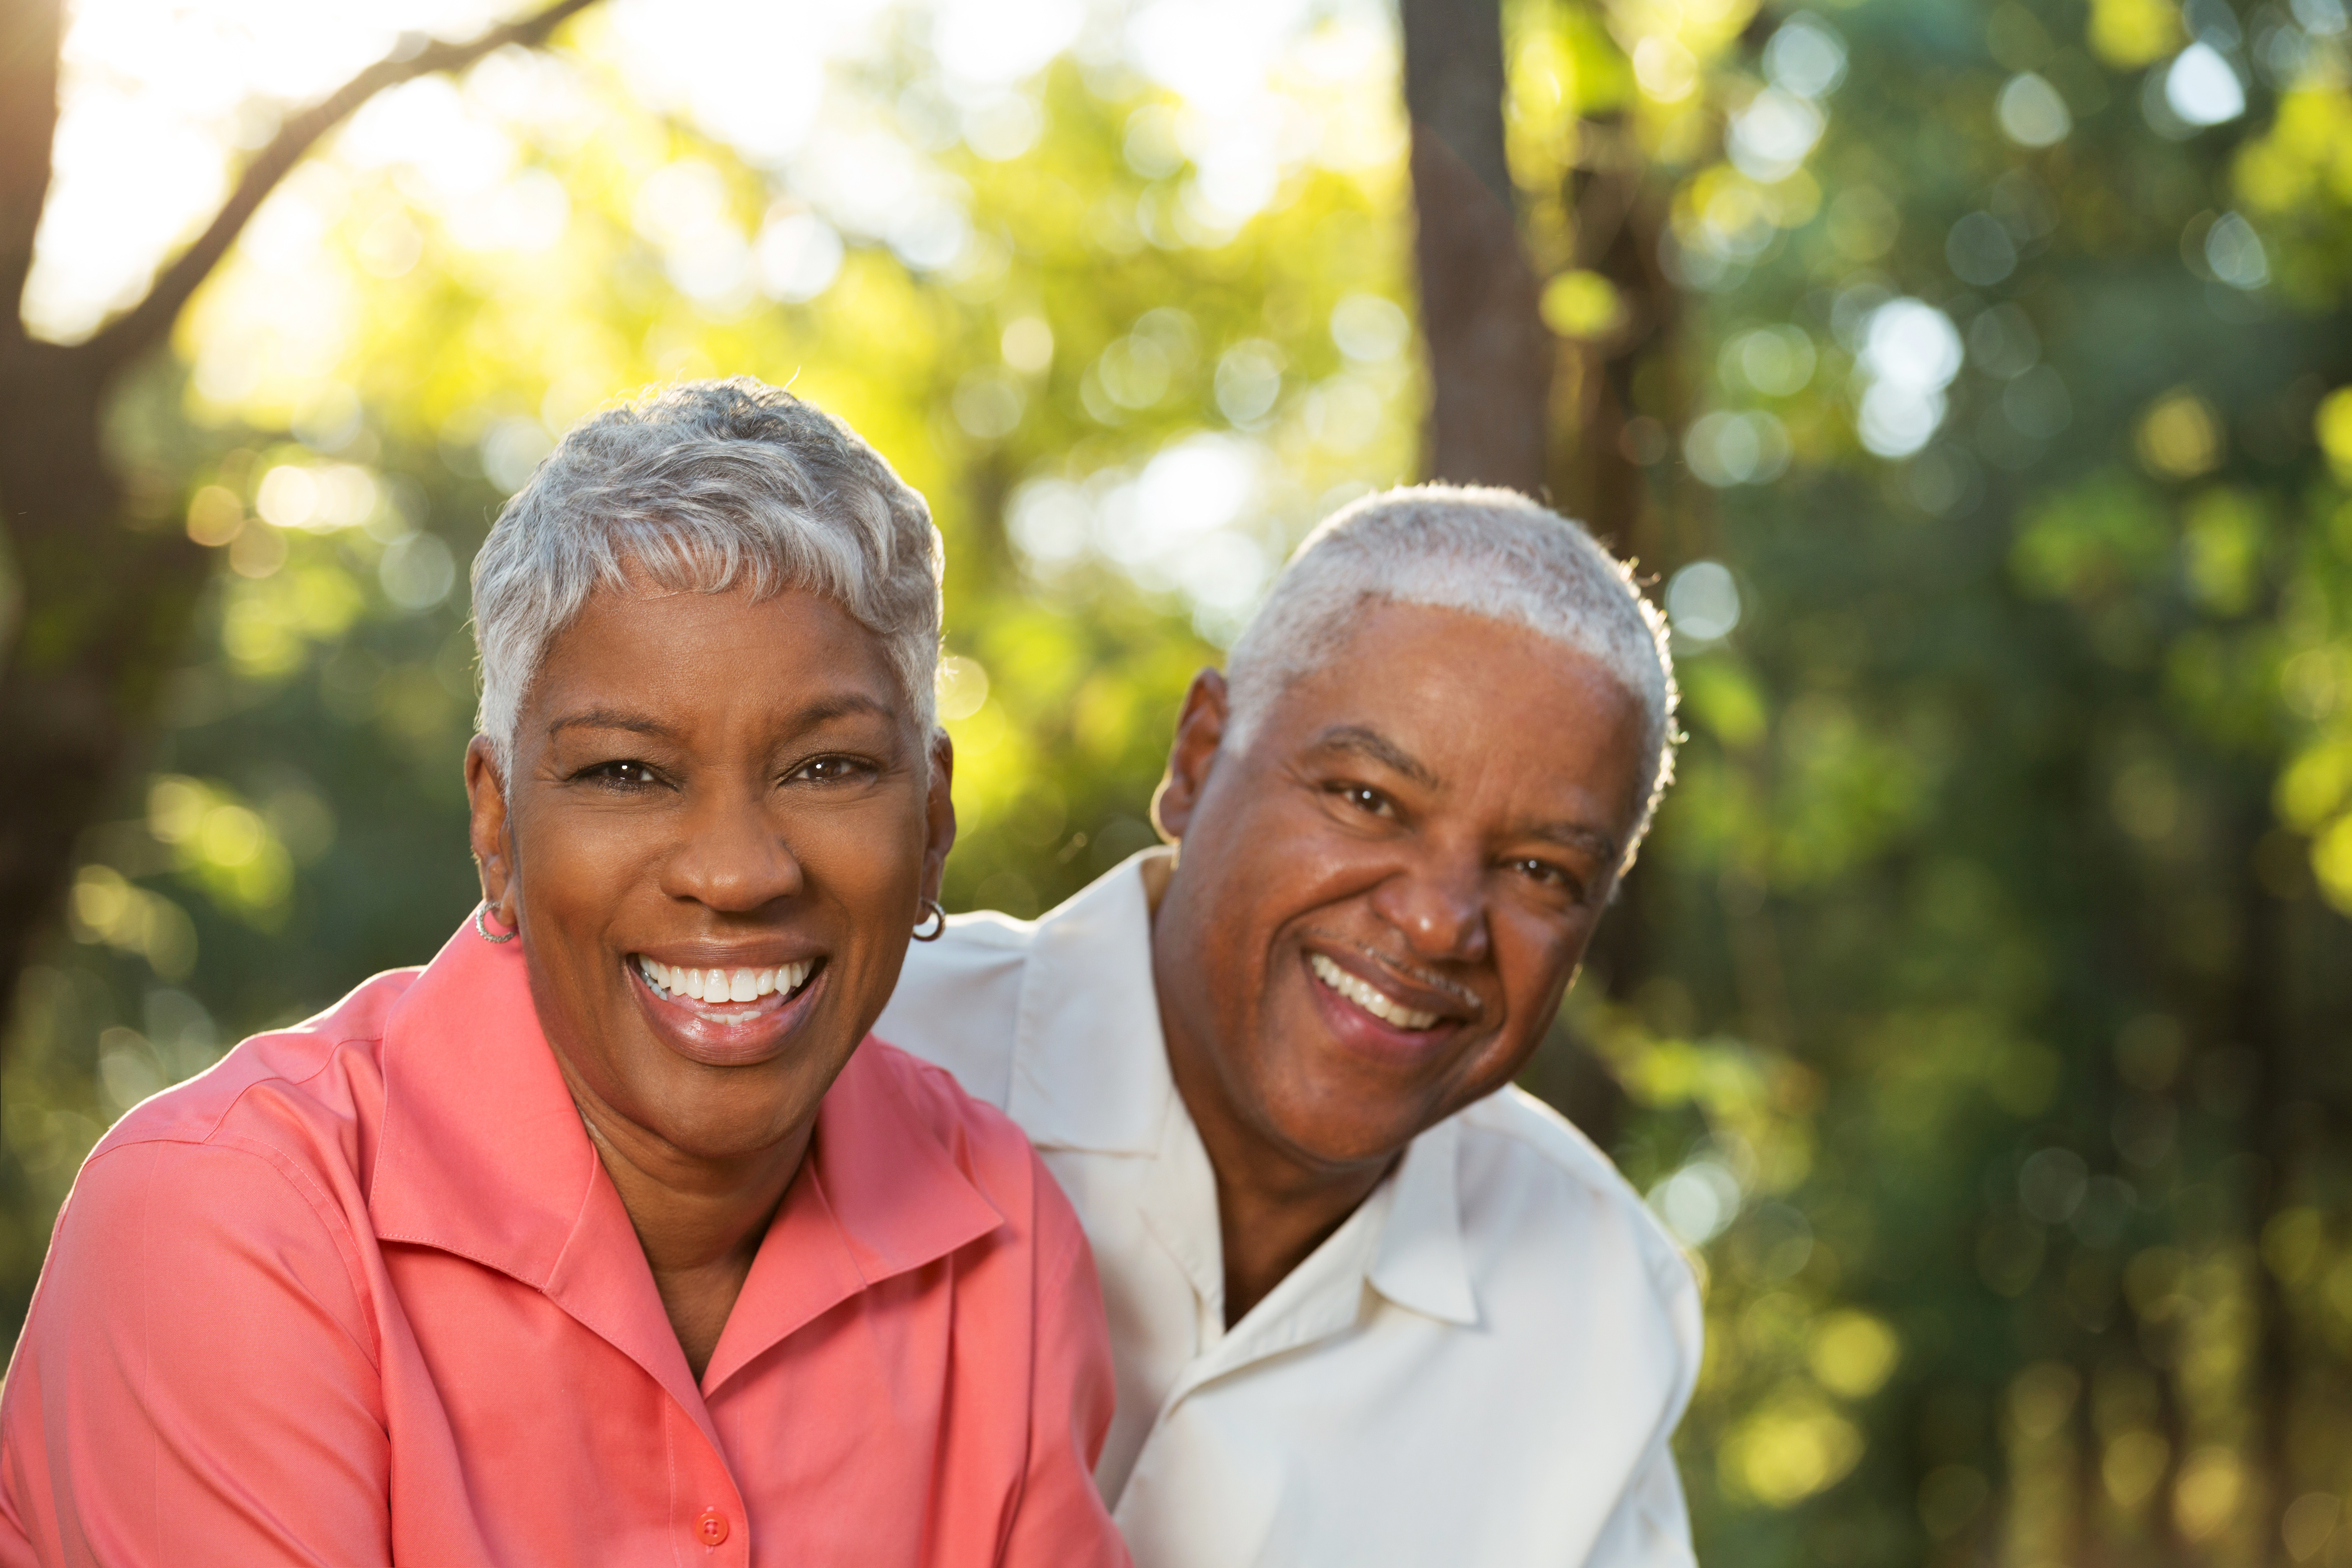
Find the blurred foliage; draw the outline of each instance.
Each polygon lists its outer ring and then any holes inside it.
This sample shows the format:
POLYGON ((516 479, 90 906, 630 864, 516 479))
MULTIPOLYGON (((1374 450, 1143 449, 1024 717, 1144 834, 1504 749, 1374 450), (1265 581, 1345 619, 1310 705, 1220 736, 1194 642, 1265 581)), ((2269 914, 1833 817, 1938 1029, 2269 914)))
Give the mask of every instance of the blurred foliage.
POLYGON ((1643 876, 1639 973, 1587 978, 1569 1013, 1631 1099, 1617 1153, 1708 1268, 1709 1363, 1683 1446, 1707 1558, 1748 1563, 2352 1562, 2338 1514, 2352 1471, 2352 1267, 2343 1126, 2352 1003, 2352 461, 2344 207, 2352 187, 2345 13, 2331 0, 2284 6, 2111 0, 1986 5, 1875 5, 1736 18, 1694 36, 1620 5, 1601 44, 1579 10, 1525 7, 1521 55, 1555 76, 1520 91, 1522 142, 1572 161, 1580 121, 1626 104, 1621 48, 1639 85, 1633 119, 1671 216, 1662 255, 1689 299, 1681 385, 1648 388, 1644 412, 1680 428, 1650 488, 1685 555, 1666 567, 1693 735, 1643 876))
MULTIPOLYGON (((2352 984, 2352 74, 2342 1, 1889 0, 1760 15, 1745 0, 1513 0, 1508 129, 1548 321, 1568 340, 1605 341, 1629 308, 1608 276, 1575 268, 1579 176, 1634 160, 1685 312, 1630 388, 1658 587, 1675 622, 1690 739, 1607 972, 1581 982, 1530 1085, 1580 1109, 1705 1270, 1710 1354, 1682 1447, 1706 1561, 1738 1564, 2352 1562, 2352 1237, 2344 1154, 2352 984)), ((635 82, 625 17, 384 100, 287 184, 116 413, 115 447, 143 518, 216 546, 222 568, 151 764, 98 831, 10 1039, 0 1125, 0 1316, 21 1314, 54 1207, 102 1124, 250 1030, 315 1009, 376 968, 422 961, 472 903, 458 765, 474 695, 463 569, 499 504, 572 418, 648 380, 740 371, 792 385, 865 431, 932 500, 949 544, 947 714, 960 752, 950 902, 1035 913, 1138 847, 1176 700, 1304 529, 1348 495, 1410 476, 1419 416, 1394 45, 1359 11, 1311 18, 1247 102, 1213 102, 1145 72, 1100 26, 1011 88, 961 82, 910 10, 833 68, 810 158, 781 160, 635 82)))

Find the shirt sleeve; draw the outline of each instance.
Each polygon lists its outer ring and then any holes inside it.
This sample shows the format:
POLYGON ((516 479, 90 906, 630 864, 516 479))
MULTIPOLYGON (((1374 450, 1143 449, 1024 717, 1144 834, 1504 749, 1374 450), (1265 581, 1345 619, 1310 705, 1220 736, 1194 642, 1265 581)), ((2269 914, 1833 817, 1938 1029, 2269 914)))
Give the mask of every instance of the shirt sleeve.
POLYGON ((1677 1255, 1658 1265, 1659 1286, 1679 1349, 1677 1373, 1661 1423, 1589 1556, 1586 1568, 1696 1568, 1688 1510, 1670 1441, 1692 1398, 1702 1355, 1704 1322, 1695 1276, 1677 1255))
POLYGON ((0 1562, 113 1568, 389 1564, 388 1444, 370 1318, 364 1310, 356 1253, 335 1205, 289 1159, 264 1147, 153 1142, 103 1151, 86 1165, 65 1208, 0 1407, 0 1562))
POLYGON ((1673 1451, 1661 1443, 1633 1479, 1588 1558, 1589 1568, 1696 1568, 1686 1507, 1673 1451))
POLYGON ((1130 1558, 1091 1476, 1113 1416, 1115 1385, 1104 1307, 1091 1254, 1073 1209, 1043 1164, 1031 1154, 1037 1191, 1036 1250, 1040 1262, 1033 1374, 1031 1436, 1024 1483, 998 1561, 1006 1568, 1129 1568, 1130 1558))

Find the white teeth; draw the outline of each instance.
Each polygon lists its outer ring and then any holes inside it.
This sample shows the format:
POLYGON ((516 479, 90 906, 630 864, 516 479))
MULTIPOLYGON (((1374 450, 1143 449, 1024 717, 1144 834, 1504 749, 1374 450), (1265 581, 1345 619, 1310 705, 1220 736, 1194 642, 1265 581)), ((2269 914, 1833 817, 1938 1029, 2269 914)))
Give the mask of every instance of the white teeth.
POLYGON ((814 967, 813 960, 768 969, 709 970, 667 966, 643 955, 637 955, 638 967, 649 984, 666 995, 682 996, 707 1003, 750 1002, 781 992, 788 994, 796 991, 807 981, 814 967))
POLYGON ((1310 969, 1326 986, 1376 1016, 1409 1030, 1427 1029, 1437 1022, 1437 1014, 1404 1007, 1373 986, 1339 966, 1336 963, 1321 953, 1309 953, 1310 969))

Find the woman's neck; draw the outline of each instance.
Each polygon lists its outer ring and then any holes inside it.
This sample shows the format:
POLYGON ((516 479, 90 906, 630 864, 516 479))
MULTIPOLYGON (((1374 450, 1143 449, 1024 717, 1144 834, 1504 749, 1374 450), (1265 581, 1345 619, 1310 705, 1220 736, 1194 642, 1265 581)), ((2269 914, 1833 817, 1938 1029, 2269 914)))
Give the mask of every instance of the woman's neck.
POLYGON ((593 1105, 576 1086, 572 1092, 593 1146, 632 1222, 667 1316, 696 1379, 703 1376, 764 1236, 805 1155, 813 1134, 813 1122, 767 1148, 740 1158, 709 1161, 677 1151, 601 1106, 593 1105))

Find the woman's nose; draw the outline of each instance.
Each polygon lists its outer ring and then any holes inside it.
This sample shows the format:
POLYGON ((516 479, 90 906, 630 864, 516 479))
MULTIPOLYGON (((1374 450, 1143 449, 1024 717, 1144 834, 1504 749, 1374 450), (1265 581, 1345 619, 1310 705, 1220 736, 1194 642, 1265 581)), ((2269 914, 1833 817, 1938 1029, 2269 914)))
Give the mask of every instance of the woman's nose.
POLYGON ((708 800, 688 816, 686 840, 670 858, 667 890, 724 912, 747 912, 803 890, 803 871, 774 818, 754 800, 737 797, 708 800))
POLYGON ((1483 857, 1472 851, 1431 847, 1423 850, 1373 891, 1372 903, 1376 914, 1398 931, 1417 956, 1433 961, 1475 962, 1484 958, 1488 947, 1483 857))

